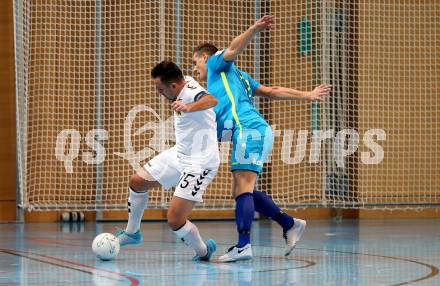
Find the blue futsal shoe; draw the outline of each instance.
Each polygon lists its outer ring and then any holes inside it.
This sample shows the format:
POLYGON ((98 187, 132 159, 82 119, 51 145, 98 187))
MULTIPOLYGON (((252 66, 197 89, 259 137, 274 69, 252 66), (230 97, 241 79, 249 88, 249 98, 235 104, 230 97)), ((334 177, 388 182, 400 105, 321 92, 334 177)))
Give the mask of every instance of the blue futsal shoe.
POLYGON ((143 242, 143 238, 142 234, 139 230, 133 234, 130 234, 125 231, 125 230, 118 228, 117 227, 117 232, 115 235, 118 239, 121 247, 122 246, 123 246, 131 244, 139 244, 143 242))
POLYGON ((207 247, 207 253, 205 256, 201 257, 197 256, 199 255, 194 256, 192 260, 195 261, 210 261, 211 258, 214 252, 216 251, 217 247, 216 243, 214 240, 210 239, 205 242, 205 243, 207 247))

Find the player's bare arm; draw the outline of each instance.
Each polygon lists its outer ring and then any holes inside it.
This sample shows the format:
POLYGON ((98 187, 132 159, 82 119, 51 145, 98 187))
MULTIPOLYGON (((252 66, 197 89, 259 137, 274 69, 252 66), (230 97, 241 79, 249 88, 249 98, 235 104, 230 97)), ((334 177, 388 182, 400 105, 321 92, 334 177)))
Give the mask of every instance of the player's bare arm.
POLYGON ((331 90, 331 86, 326 84, 321 84, 313 89, 312 91, 302 91, 289 88, 281 87, 277 86, 271 87, 261 85, 261 86, 256 89, 255 94, 259 96, 271 99, 280 100, 301 100, 316 101, 316 100, 320 101, 324 100, 331 90))
POLYGON ((236 59, 238 55, 242 53, 242 52, 248 45, 251 41, 255 35, 264 30, 273 28, 274 22, 274 17, 270 15, 266 15, 261 18, 254 23, 250 28, 240 35, 233 39, 229 46, 226 50, 224 54, 224 59, 227 61, 231 61, 236 59))
POLYGON ((209 94, 207 94, 197 101, 192 103, 186 104, 181 101, 175 101, 171 104, 172 108, 174 111, 183 112, 194 112, 208 109, 213 107, 217 105, 218 101, 215 97, 209 94))

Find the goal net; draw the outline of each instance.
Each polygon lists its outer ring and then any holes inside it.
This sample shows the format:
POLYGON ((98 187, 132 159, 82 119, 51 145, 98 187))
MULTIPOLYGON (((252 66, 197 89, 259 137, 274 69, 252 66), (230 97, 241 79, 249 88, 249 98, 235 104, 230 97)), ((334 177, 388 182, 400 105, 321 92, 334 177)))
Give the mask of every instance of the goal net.
MULTIPOLYGON (((274 30, 261 33, 238 59, 237 65, 263 84, 309 90, 321 83, 332 84, 333 90, 324 102, 254 100, 256 105, 274 129, 275 141, 272 155, 258 181, 258 187, 269 194, 284 208, 315 206, 350 208, 416 208, 440 205, 440 55, 440 4, 435 1, 336 0, 264 1, 255 0, 233 1, 206 1, 137 0, 125 1, 91 0, 62 1, 40 0, 14 0, 15 32, 17 119, 17 149, 21 206, 36 210, 79 210, 126 209, 128 177, 155 155, 174 144, 172 114, 169 104, 155 90, 149 74, 154 65, 164 59, 172 60, 179 64, 187 75, 192 75, 192 48, 207 40, 222 48, 264 14, 275 15, 276 23, 274 30)), ((203 209, 233 208, 228 157, 231 144, 221 143, 222 163, 219 173, 204 195, 203 209)), ((151 190, 149 208, 166 208, 173 191, 151 190)))

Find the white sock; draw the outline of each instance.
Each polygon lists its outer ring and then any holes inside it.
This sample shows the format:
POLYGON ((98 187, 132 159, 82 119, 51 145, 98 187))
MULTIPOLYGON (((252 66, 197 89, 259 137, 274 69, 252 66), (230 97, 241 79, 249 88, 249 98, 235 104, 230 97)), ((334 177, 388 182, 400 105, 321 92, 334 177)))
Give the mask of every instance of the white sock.
POLYGON ((199 257, 203 257, 207 255, 207 247, 205 243, 203 241, 200 235, 197 227, 189 221, 187 220, 184 226, 183 226, 179 229, 173 232, 177 235, 175 236, 179 237, 186 244, 193 248, 196 253, 199 257))
POLYGON ((143 214, 145 208, 148 200, 148 192, 142 192, 138 193, 129 188, 128 209, 129 216, 127 226, 125 231, 130 234, 137 232, 140 228, 141 221, 143 214))

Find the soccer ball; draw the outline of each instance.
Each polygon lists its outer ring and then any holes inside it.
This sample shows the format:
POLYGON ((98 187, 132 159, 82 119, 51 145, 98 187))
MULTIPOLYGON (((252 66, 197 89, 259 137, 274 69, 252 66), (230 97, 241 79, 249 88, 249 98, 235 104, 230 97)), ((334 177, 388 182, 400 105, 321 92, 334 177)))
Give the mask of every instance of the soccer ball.
POLYGON ((110 260, 117 256, 119 252, 120 248, 119 240, 113 234, 109 233, 102 233, 94 238, 92 245, 92 249, 95 254, 99 259, 104 260, 110 260))

